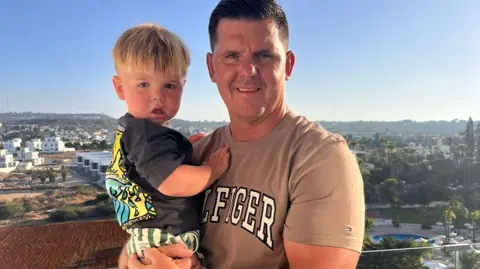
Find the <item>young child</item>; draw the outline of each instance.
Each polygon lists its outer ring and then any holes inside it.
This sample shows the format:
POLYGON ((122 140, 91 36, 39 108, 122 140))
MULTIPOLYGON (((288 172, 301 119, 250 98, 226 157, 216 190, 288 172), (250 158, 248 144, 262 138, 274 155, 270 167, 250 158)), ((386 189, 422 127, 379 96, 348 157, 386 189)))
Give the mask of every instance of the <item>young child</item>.
POLYGON ((207 164, 200 166, 191 166, 192 144, 183 135, 169 127, 169 122, 178 111, 190 61, 189 53, 185 45, 178 37, 161 26, 149 24, 133 27, 122 34, 115 45, 113 52, 116 74, 112 79, 118 97, 126 102, 129 111, 119 119, 113 149, 113 158, 106 177, 106 189, 113 201, 118 222, 131 236, 128 243, 128 254, 136 253, 139 258, 143 258, 143 249, 168 244, 183 242, 191 251, 197 251, 199 247, 199 232, 203 199, 198 195, 221 176, 227 168, 230 155, 226 147, 220 149, 211 155, 207 164))

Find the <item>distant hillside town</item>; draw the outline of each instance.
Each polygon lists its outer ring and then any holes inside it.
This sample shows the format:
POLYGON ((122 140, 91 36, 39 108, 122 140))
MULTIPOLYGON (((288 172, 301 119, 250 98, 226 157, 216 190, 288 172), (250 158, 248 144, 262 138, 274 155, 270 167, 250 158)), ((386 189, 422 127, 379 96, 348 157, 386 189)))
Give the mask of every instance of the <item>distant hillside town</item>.
MULTIPOLYGON (((9 171, 20 165, 20 169, 29 169, 35 166, 45 165, 45 161, 42 155, 56 153, 82 151, 109 151, 113 142, 116 128, 116 119, 102 114, 63 114, 26 112, 24 113, 0 113, 0 168, 9 171)), ((366 154, 374 146, 368 141, 378 141, 379 137, 383 137, 394 143, 397 148, 402 148, 413 151, 424 158, 430 155, 440 152, 448 158, 451 152, 450 145, 459 143, 464 140, 462 135, 468 122, 463 120, 418 122, 406 120, 394 122, 381 122, 369 121, 347 122, 323 121, 318 123, 330 131, 342 133, 350 141, 357 141, 359 145, 352 148, 359 154, 366 154)), ((173 119, 172 127, 187 136, 200 132, 209 133, 229 122, 201 121, 190 121, 178 119, 173 119)), ((106 162, 103 157, 102 162, 106 162)))

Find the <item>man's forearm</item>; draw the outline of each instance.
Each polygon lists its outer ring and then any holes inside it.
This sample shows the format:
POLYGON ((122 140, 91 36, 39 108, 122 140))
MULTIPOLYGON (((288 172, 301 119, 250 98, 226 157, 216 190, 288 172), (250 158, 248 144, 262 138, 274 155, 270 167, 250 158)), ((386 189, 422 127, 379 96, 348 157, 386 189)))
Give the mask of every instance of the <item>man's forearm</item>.
POLYGON ((212 175, 212 168, 208 165, 197 166, 185 165, 180 165, 159 187, 158 189, 162 194, 174 197, 184 197, 193 196, 201 192, 213 183, 216 179, 212 175))

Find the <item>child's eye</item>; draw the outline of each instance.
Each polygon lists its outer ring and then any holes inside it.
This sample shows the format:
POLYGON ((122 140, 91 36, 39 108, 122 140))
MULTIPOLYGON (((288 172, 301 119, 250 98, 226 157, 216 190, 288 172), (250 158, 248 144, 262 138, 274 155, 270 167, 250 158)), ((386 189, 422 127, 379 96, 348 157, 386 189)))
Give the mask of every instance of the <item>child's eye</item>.
POLYGON ((165 84, 165 88, 170 89, 176 88, 175 87, 175 85, 171 84, 165 84))
POLYGON ((148 83, 144 82, 140 83, 136 86, 140 88, 145 88, 149 86, 148 83))

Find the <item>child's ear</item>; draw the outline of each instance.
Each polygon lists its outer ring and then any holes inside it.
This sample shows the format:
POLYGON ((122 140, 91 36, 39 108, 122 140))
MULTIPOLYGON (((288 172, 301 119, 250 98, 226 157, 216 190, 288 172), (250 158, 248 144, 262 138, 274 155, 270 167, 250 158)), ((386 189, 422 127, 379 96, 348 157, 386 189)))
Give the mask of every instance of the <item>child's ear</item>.
POLYGON ((117 76, 113 76, 113 79, 112 79, 115 90, 120 100, 125 100, 124 91, 120 78, 117 76))

